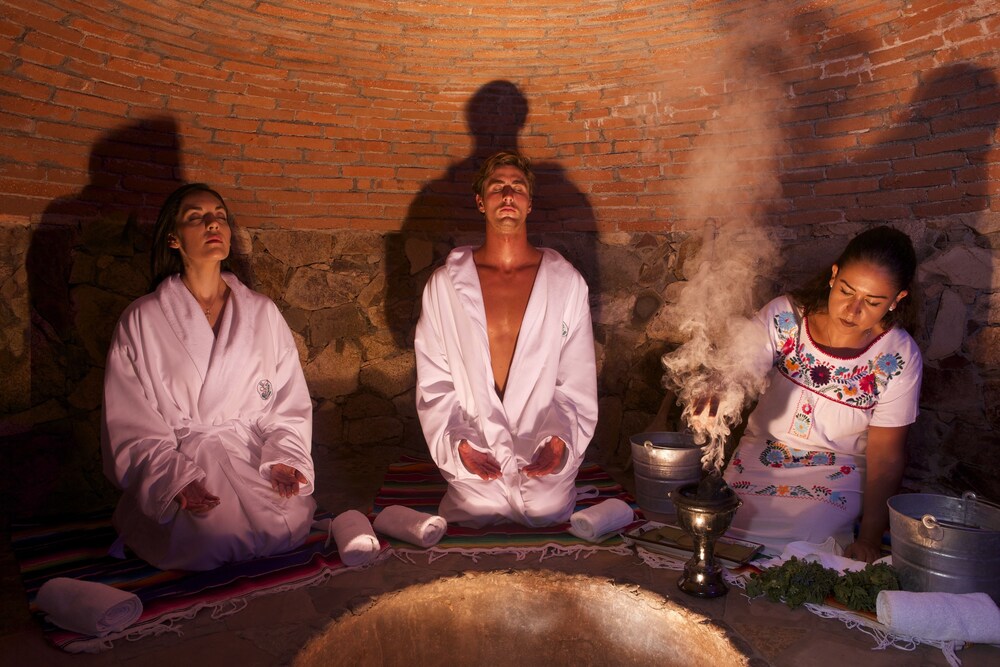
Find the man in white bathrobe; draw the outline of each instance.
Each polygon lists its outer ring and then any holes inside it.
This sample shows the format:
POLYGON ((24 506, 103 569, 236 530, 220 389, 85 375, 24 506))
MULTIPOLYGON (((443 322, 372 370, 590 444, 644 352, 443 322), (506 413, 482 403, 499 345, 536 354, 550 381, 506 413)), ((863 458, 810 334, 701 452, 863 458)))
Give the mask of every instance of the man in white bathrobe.
POLYGON ((457 247, 431 277, 425 289, 415 340, 417 374, 416 403, 421 425, 432 456, 449 485, 438 512, 449 521, 476 527, 509 520, 534 527, 567 521, 576 503, 574 480, 597 421, 596 366, 587 286, 578 272, 555 251, 530 245, 525 221, 531 209, 533 178, 527 159, 512 153, 498 153, 485 162, 474 186, 478 208, 486 217, 486 237, 482 247, 457 247))

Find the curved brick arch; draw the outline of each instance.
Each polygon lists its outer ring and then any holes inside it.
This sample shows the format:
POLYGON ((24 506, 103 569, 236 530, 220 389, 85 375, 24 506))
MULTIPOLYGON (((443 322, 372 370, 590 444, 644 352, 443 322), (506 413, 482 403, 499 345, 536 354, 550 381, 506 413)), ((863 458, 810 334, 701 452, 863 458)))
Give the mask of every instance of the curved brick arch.
MULTIPOLYGON (((763 209, 787 223, 834 222, 846 203, 897 219, 919 214, 918 200, 898 194, 912 172, 880 172, 894 184, 894 197, 871 196, 872 176, 847 168, 895 145, 940 135, 949 158, 906 167, 942 173, 922 182, 941 186, 958 156, 969 169, 991 141, 990 103, 984 96, 997 62, 996 21, 983 2, 909 2, 677 3, 658 1, 576 3, 516 0, 492 7, 452 2, 319 3, 311 2, 212 3, 211 9, 189 2, 48 3, 20 0, 5 3, 3 101, 0 198, 5 214, 37 216, 49 201, 88 184, 87 156, 101 135, 154 116, 170 115, 177 124, 186 178, 212 181, 231 195, 250 224, 324 228, 397 229, 414 194, 472 149, 462 108, 479 87, 493 79, 508 79, 522 89, 532 107, 521 137, 522 148, 535 158, 559 163, 593 204, 598 231, 682 228, 709 215, 725 218, 763 209), (913 123, 901 131, 922 83, 938 69, 960 63, 975 70, 967 85, 952 92, 953 107, 968 112, 948 129, 913 123), (771 183, 754 182, 752 174, 781 175, 771 183)), ((983 171, 964 189, 950 182, 955 212, 970 210, 969 195, 981 197, 970 209, 988 209, 989 176, 983 171)), ((173 180, 153 170, 148 179, 124 187, 165 190, 173 180)))

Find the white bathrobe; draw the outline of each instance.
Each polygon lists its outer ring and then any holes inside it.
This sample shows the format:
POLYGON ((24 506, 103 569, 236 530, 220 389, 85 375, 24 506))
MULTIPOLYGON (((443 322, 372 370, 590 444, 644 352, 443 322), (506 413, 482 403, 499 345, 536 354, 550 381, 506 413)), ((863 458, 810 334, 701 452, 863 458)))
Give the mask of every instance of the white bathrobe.
POLYGON ((299 546, 308 534, 316 503, 312 498, 314 471, 311 456, 312 407, 294 340, 273 301, 245 287, 231 274, 222 274, 231 290, 215 337, 202 310, 177 275, 167 278, 154 292, 133 302, 120 317, 107 359, 102 442, 105 472, 124 492, 113 518, 121 539, 142 558, 161 569, 205 570, 227 563, 278 553, 299 546), (222 503, 202 516, 179 510, 175 497, 188 483, 199 479, 222 503), (270 467, 280 462, 299 470, 308 480, 297 496, 285 499, 270 487, 270 467))
POLYGON ((449 485, 438 512, 450 521, 476 526, 507 520, 533 526, 567 521, 575 506, 575 476, 594 431, 598 414, 595 355, 587 286, 580 274, 554 250, 542 249, 543 255, 521 325, 503 399, 498 396, 490 358, 485 310, 471 246, 452 250, 444 266, 435 271, 426 286, 415 339, 417 375, 416 400, 420 422, 432 456, 449 485), (564 464, 552 474, 532 479, 520 471, 551 436, 558 436, 568 444, 564 464), (475 449, 493 454, 502 467, 501 479, 485 481, 465 468, 456 449, 463 438, 475 449))

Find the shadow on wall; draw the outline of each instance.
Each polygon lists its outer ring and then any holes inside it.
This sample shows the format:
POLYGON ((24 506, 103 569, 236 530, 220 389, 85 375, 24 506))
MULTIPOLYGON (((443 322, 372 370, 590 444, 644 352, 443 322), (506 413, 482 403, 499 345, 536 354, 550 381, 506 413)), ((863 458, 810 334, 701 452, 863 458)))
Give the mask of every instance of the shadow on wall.
POLYGON ((147 291, 150 230, 139 226, 140 213, 151 210, 150 197, 159 199, 183 182, 180 160, 180 142, 175 121, 167 115, 129 124, 106 133, 91 147, 88 184, 76 194, 52 201, 33 231, 26 259, 30 305, 30 408, 22 420, 24 447, 4 447, 4 459, 17 449, 17 468, 46 472, 27 477, 23 488, 13 489, 11 510, 37 514, 53 507, 87 507, 111 503, 113 491, 102 473, 99 440, 104 366, 109 341, 120 313, 128 303, 147 291))
POLYGON ((1000 325, 1000 296, 995 257, 1000 250, 998 235, 984 218, 994 206, 986 184, 998 177, 989 173, 990 154, 995 151, 993 138, 1000 123, 1000 86, 996 72, 970 63, 959 63, 928 72, 912 100, 910 122, 926 125, 931 134, 914 142, 914 161, 934 161, 938 166, 927 186, 927 238, 931 252, 920 267, 919 280, 923 293, 925 330, 917 333, 924 352, 925 367, 918 427, 911 436, 910 474, 921 480, 930 478, 956 495, 969 490, 994 500, 1000 500, 1000 325))
MULTIPOLYGON (((991 211, 989 160, 995 130, 1000 123, 997 73, 972 63, 957 63, 924 72, 908 104, 887 110, 887 130, 863 136, 866 147, 826 170, 827 180, 854 179, 861 184, 829 206, 841 210, 847 222, 866 227, 887 222, 911 234, 921 261, 916 294, 924 328, 913 332, 924 354, 924 374, 919 421, 911 430, 906 485, 929 491, 961 492, 970 489, 993 499, 1000 498, 1000 412, 996 407, 1000 402, 1000 344, 993 261, 998 242, 984 234, 983 216, 991 211)), ((788 277, 791 284, 799 282, 794 270, 806 273, 835 255, 844 242, 835 226, 827 238, 804 239, 800 248, 786 249, 786 255, 798 258, 788 277)), ((798 182, 793 176, 785 185, 794 186, 798 182)))
MULTIPOLYGON (((482 217, 475 206, 472 185, 482 160, 501 150, 519 151, 518 138, 529 113, 528 100, 516 85, 508 81, 498 80, 482 85, 465 106, 466 123, 475 146, 469 156, 451 165, 443 176, 426 184, 411 203, 399 233, 388 233, 385 238, 385 289, 384 312, 397 344, 402 349, 412 348, 414 329, 418 318, 423 287, 433 269, 456 244, 481 242, 482 217)), ((537 180, 532 212, 528 220, 530 234, 533 226, 545 231, 532 233, 532 242, 555 248, 577 267, 589 283, 593 303, 601 289, 596 254, 595 218, 588 200, 569 179, 561 166, 555 163, 531 161, 537 180), (569 230, 573 233, 549 234, 549 230, 569 230)))
MULTIPOLYGON (((384 314, 398 349, 411 350, 424 286, 431 273, 455 246, 480 243, 483 239, 482 216, 476 208, 472 186, 481 163, 492 154, 502 150, 521 152, 518 140, 529 113, 529 103, 522 91, 510 81, 494 80, 480 87, 465 105, 466 124, 474 145, 469 156, 449 166, 444 175, 426 184, 412 201, 399 232, 385 235, 385 275, 384 314)), ((592 304, 596 303, 601 287, 597 260, 595 218, 588 199, 570 180, 559 164, 532 160, 532 168, 537 178, 528 227, 532 242, 558 251, 577 268, 589 283, 592 304)), ((425 450, 420 430, 414 419, 414 428, 407 428, 407 441, 425 450)))

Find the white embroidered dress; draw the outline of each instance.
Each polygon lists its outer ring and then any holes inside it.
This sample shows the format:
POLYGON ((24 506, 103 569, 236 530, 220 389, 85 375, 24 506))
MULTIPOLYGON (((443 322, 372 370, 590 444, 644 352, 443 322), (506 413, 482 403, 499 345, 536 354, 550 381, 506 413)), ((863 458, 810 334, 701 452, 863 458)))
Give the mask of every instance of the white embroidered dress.
POLYGON ((803 320, 784 295, 767 304, 756 317, 768 332, 768 351, 774 359, 767 389, 763 392, 725 472, 725 478, 745 503, 737 512, 730 535, 766 544, 769 550, 780 551, 787 542, 797 540, 823 542, 832 534, 843 547, 853 541, 852 530, 861 508, 868 426, 895 427, 912 424, 917 416, 923 362, 916 344, 907 332, 895 327, 885 332, 856 357, 842 358, 825 353, 810 338, 807 320, 803 320))
POLYGON ((316 505, 312 497, 314 473, 311 455, 312 406, 292 335, 277 308, 268 298, 245 287, 231 274, 222 274, 231 290, 215 337, 204 314, 178 276, 168 277, 154 292, 135 301, 121 315, 107 357, 102 444, 105 472, 124 492, 113 518, 121 539, 142 558, 162 569, 206 570, 225 563, 278 553, 298 546, 307 536, 316 505), (188 483, 199 479, 222 503, 202 516, 180 510, 174 498, 188 483), (301 471, 308 480, 297 497, 282 499, 270 486, 270 466, 281 462, 301 471))
POLYGON ((476 526, 507 520, 529 525, 546 525, 567 520, 575 505, 575 476, 594 432, 597 418, 596 364, 587 286, 580 274, 554 250, 541 248, 543 255, 521 325, 503 399, 497 395, 491 364, 485 311, 472 247, 458 247, 450 253, 444 266, 435 271, 424 290, 421 316, 416 329, 415 344, 417 372, 416 402, 420 423, 432 456, 449 485, 438 512, 448 520, 476 526), (552 435, 567 442, 567 454, 561 470, 535 479, 519 472, 552 435), (502 479, 485 481, 465 468, 456 449, 463 438, 475 449, 493 454, 502 467, 502 479))

